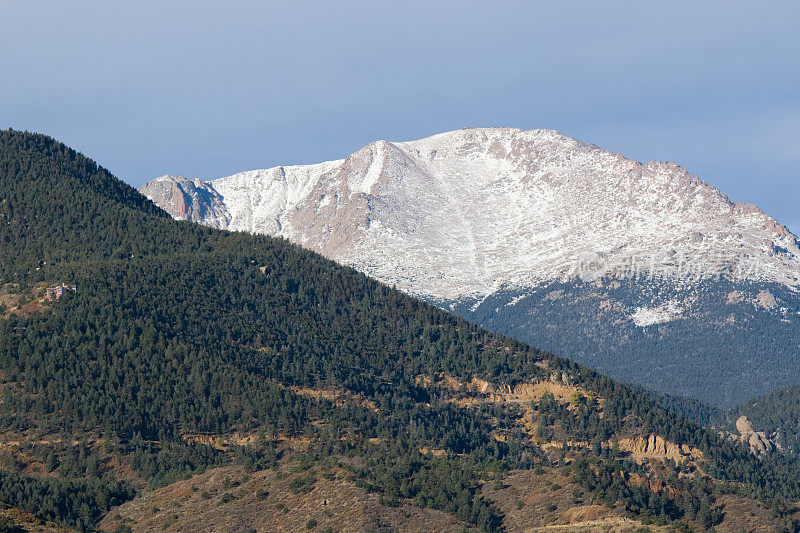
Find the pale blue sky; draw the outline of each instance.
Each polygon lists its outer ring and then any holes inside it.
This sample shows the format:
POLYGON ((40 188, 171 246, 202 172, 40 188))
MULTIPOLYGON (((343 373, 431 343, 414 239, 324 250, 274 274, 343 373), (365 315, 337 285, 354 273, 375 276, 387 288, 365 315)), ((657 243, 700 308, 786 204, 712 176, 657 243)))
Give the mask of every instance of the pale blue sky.
POLYGON ((93 157, 134 186, 166 172, 210 179, 242 170, 342 158, 374 139, 408 140, 467 126, 549 128, 640 160, 673 160, 738 200, 754 202, 800 233, 800 2, 532 2, 528 1, 352 2, 114 2, 6 0, 0 6, 0 126, 46 132, 93 157))

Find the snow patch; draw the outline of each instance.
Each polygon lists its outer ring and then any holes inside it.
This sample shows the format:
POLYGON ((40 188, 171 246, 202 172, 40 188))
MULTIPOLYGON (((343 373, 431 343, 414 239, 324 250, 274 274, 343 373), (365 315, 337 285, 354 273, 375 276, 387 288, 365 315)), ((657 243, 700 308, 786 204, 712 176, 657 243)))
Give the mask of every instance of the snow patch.
POLYGON ((683 310, 676 302, 670 302, 657 307, 639 307, 630 317, 637 326, 642 327, 669 322, 681 317, 683 310))
POLYGON ((522 300, 528 297, 530 295, 524 294, 526 295, 520 295, 513 298, 507 303, 506 302, 505 306, 511 306, 515 305, 522 300))

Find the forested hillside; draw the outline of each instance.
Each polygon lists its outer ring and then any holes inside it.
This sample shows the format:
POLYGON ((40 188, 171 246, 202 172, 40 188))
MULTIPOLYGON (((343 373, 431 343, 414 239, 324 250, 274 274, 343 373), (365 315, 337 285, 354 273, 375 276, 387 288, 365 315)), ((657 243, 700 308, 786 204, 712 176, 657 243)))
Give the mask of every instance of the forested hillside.
MULTIPOLYGON (((258 479, 267 479, 298 497, 324 488, 323 480, 355 486, 383 509, 404 506, 441 511, 461 527, 491 531, 562 522, 569 507, 594 506, 619 517, 655 524, 705 529, 761 513, 778 527, 796 529, 793 502, 800 500, 800 470, 794 461, 777 454, 758 459, 746 449, 660 407, 649 397, 576 364, 484 330, 279 239, 213 230, 169 218, 133 190, 81 155, 44 136, 8 130, 0 133, 0 277, 4 300, 0 312, 0 501, 37 517, 82 529, 146 527, 131 510, 154 490, 188 478, 200 497, 224 509, 243 500, 287 506, 264 486, 247 493, 248 481, 224 485, 218 498, 210 489, 199 491, 202 471, 237 464, 258 479), (573 483, 575 493, 526 516, 526 501, 505 504, 506 479, 531 474, 530 491, 573 483), (74 284, 77 290, 52 303, 41 297, 44 285, 74 284)), ((337 514, 321 512, 306 524, 311 530, 328 520, 334 528, 337 514)), ((186 516, 175 510, 158 527, 177 527, 186 516)))

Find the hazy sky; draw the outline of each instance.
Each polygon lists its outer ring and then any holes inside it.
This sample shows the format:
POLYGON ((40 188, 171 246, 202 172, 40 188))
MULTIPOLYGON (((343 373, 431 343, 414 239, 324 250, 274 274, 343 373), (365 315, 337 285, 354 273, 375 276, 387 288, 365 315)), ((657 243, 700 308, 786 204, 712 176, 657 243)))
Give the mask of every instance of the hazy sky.
POLYGON ((737 200, 754 202, 799 233, 800 221, 800 1, 761 2, 536 2, 470 1, 197 2, 3 0, 0 9, 0 126, 44 132, 82 151, 134 186, 166 172, 211 179, 243 170, 342 158, 375 139, 409 140, 467 126, 505 126, 552 129, 642 161, 671 159, 737 200))

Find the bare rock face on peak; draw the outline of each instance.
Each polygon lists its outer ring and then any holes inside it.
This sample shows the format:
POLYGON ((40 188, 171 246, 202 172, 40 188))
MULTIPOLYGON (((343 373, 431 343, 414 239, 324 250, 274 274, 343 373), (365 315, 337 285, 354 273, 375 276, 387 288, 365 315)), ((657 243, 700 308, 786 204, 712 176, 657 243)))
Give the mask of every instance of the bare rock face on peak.
POLYGON ((213 187, 199 180, 191 180, 173 175, 164 175, 148 183, 139 189, 142 193, 176 219, 197 222, 216 228, 225 229, 229 226, 230 216, 220 194, 215 191, 213 187))
POLYGON ((795 296, 800 285, 800 250, 796 236, 752 204, 733 203, 722 193, 674 163, 640 163, 549 130, 486 128, 458 130, 410 142, 375 141, 342 160, 245 172, 207 182, 166 176, 144 185, 142 192, 176 217, 220 228, 281 236, 493 329, 569 356, 617 377, 639 382, 662 391, 693 396, 727 406, 763 391, 790 384, 777 368, 788 368, 798 357, 798 309, 795 296), (763 347, 752 350, 758 332, 777 327, 763 347), (730 304, 728 295, 735 292, 739 300, 730 304), (773 342, 783 344, 777 354, 773 342))

